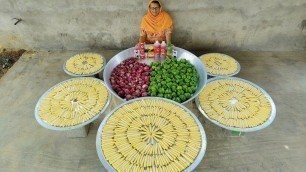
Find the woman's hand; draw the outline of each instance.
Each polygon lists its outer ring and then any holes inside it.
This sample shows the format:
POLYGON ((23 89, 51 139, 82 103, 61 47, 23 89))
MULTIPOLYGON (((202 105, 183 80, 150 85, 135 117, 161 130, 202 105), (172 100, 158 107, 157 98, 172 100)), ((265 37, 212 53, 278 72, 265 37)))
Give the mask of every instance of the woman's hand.
POLYGON ((171 43, 171 33, 167 33, 166 36, 166 42, 168 45, 169 40, 171 43))
POLYGON ((140 43, 144 43, 146 40, 146 35, 144 35, 140 37, 139 42, 140 43))

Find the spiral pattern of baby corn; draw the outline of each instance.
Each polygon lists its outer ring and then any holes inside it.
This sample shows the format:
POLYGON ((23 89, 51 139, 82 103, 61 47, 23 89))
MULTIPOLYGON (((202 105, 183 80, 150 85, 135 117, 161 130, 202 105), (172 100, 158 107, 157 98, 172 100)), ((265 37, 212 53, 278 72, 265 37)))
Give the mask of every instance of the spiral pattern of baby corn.
POLYGON ((267 97, 257 88, 249 83, 237 79, 231 78, 226 78, 213 81, 207 84, 201 92, 198 97, 199 103, 201 108, 210 119, 217 121, 217 122, 226 126, 238 128, 250 128, 258 126, 262 124, 267 121, 271 114, 272 107, 267 97))
POLYGON ((80 124, 89 120, 99 114, 106 104, 108 100, 108 91, 106 87, 99 81, 95 79, 91 78, 78 78, 66 81, 58 85, 48 92, 46 94, 41 100, 38 110, 39 115, 42 120, 46 123, 52 126, 61 127, 65 127, 74 126, 80 124))
POLYGON ((226 55, 217 53, 209 53, 211 54, 207 54, 200 57, 201 61, 205 64, 207 72, 210 74, 216 75, 219 76, 224 76, 234 74, 238 69, 238 62, 235 60, 231 58, 226 55))
POLYGON ((106 160, 112 165, 115 170, 120 171, 182 171, 189 167, 194 161, 198 155, 201 148, 202 142, 201 135, 199 127, 194 119, 189 113, 179 106, 163 100, 144 99, 131 102, 117 109, 107 120, 105 125, 102 130, 101 138, 101 148, 106 160))
POLYGON ((101 56, 101 55, 93 53, 85 53, 81 54, 78 54, 68 59, 65 65, 66 70, 73 74, 78 75, 85 75, 92 74, 98 71, 103 67, 104 63, 103 59, 101 56))

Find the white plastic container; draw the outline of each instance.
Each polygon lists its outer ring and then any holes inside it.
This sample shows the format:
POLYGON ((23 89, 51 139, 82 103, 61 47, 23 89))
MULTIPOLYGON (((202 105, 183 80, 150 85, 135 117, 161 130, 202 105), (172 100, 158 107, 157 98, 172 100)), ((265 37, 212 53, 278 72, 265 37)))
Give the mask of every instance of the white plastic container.
POLYGON ((162 62, 166 56, 167 50, 167 44, 164 42, 166 41, 162 41, 161 45, 160 58, 162 62))
POLYGON ((160 58, 160 42, 159 44, 158 39, 154 44, 154 61, 158 61, 160 58))

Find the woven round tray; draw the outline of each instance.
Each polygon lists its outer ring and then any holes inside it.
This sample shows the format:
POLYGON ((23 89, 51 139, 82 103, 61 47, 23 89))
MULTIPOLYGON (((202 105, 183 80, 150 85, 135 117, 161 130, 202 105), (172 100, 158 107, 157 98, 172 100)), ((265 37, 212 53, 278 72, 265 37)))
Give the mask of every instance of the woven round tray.
POLYGON ((152 97, 145 97, 136 99, 123 103, 107 115, 102 122, 98 130, 96 141, 97 152, 102 163, 107 170, 112 171, 123 171, 128 169, 132 171, 192 171, 200 162, 205 154, 206 146, 206 137, 204 129, 194 114, 185 107, 173 101, 167 99, 152 97))
POLYGON ((69 130, 79 128, 88 124, 98 118, 107 108, 110 102, 111 97, 109 92, 106 87, 103 81, 93 78, 80 77, 67 80, 55 85, 44 93, 39 100, 36 105, 35 110, 35 117, 39 124, 46 128, 54 130, 69 130))
POLYGON ((204 64, 206 68, 207 72, 208 75, 213 76, 233 76, 239 73, 240 69, 240 64, 233 58, 225 54, 215 53, 207 53, 209 54, 205 54, 199 57, 204 64))
POLYGON ((255 84, 243 79, 238 78, 234 77, 229 77, 225 78, 217 77, 217 78, 208 79, 208 83, 196 99, 196 103, 198 108, 203 115, 212 122, 217 125, 226 129, 231 130, 245 132, 249 132, 256 131, 262 129, 266 127, 272 123, 274 119, 276 114, 276 110, 275 105, 271 97, 261 88, 255 84))
POLYGON ((76 77, 84 76, 82 77, 88 76, 92 76, 97 74, 101 72, 104 68, 106 61, 106 59, 102 55, 95 53, 85 53, 81 54, 78 54, 68 59, 63 66, 64 71, 69 75, 72 76, 78 76, 76 77))

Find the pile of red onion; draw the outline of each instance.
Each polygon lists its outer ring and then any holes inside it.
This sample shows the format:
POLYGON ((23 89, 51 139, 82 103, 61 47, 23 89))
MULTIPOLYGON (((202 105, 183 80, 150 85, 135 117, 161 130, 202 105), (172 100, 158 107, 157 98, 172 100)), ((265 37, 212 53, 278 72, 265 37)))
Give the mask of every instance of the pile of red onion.
POLYGON ((150 73, 152 70, 152 68, 146 64, 142 63, 139 63, 136 58, 131 58, 122 62, 117 66, 113 69, 112 74, 111 72, 110 80, 112 88, 121 98, 124 98, 128 100, 139 97, 143 97, 147 96, 147 91, 150 81, 150 73))

